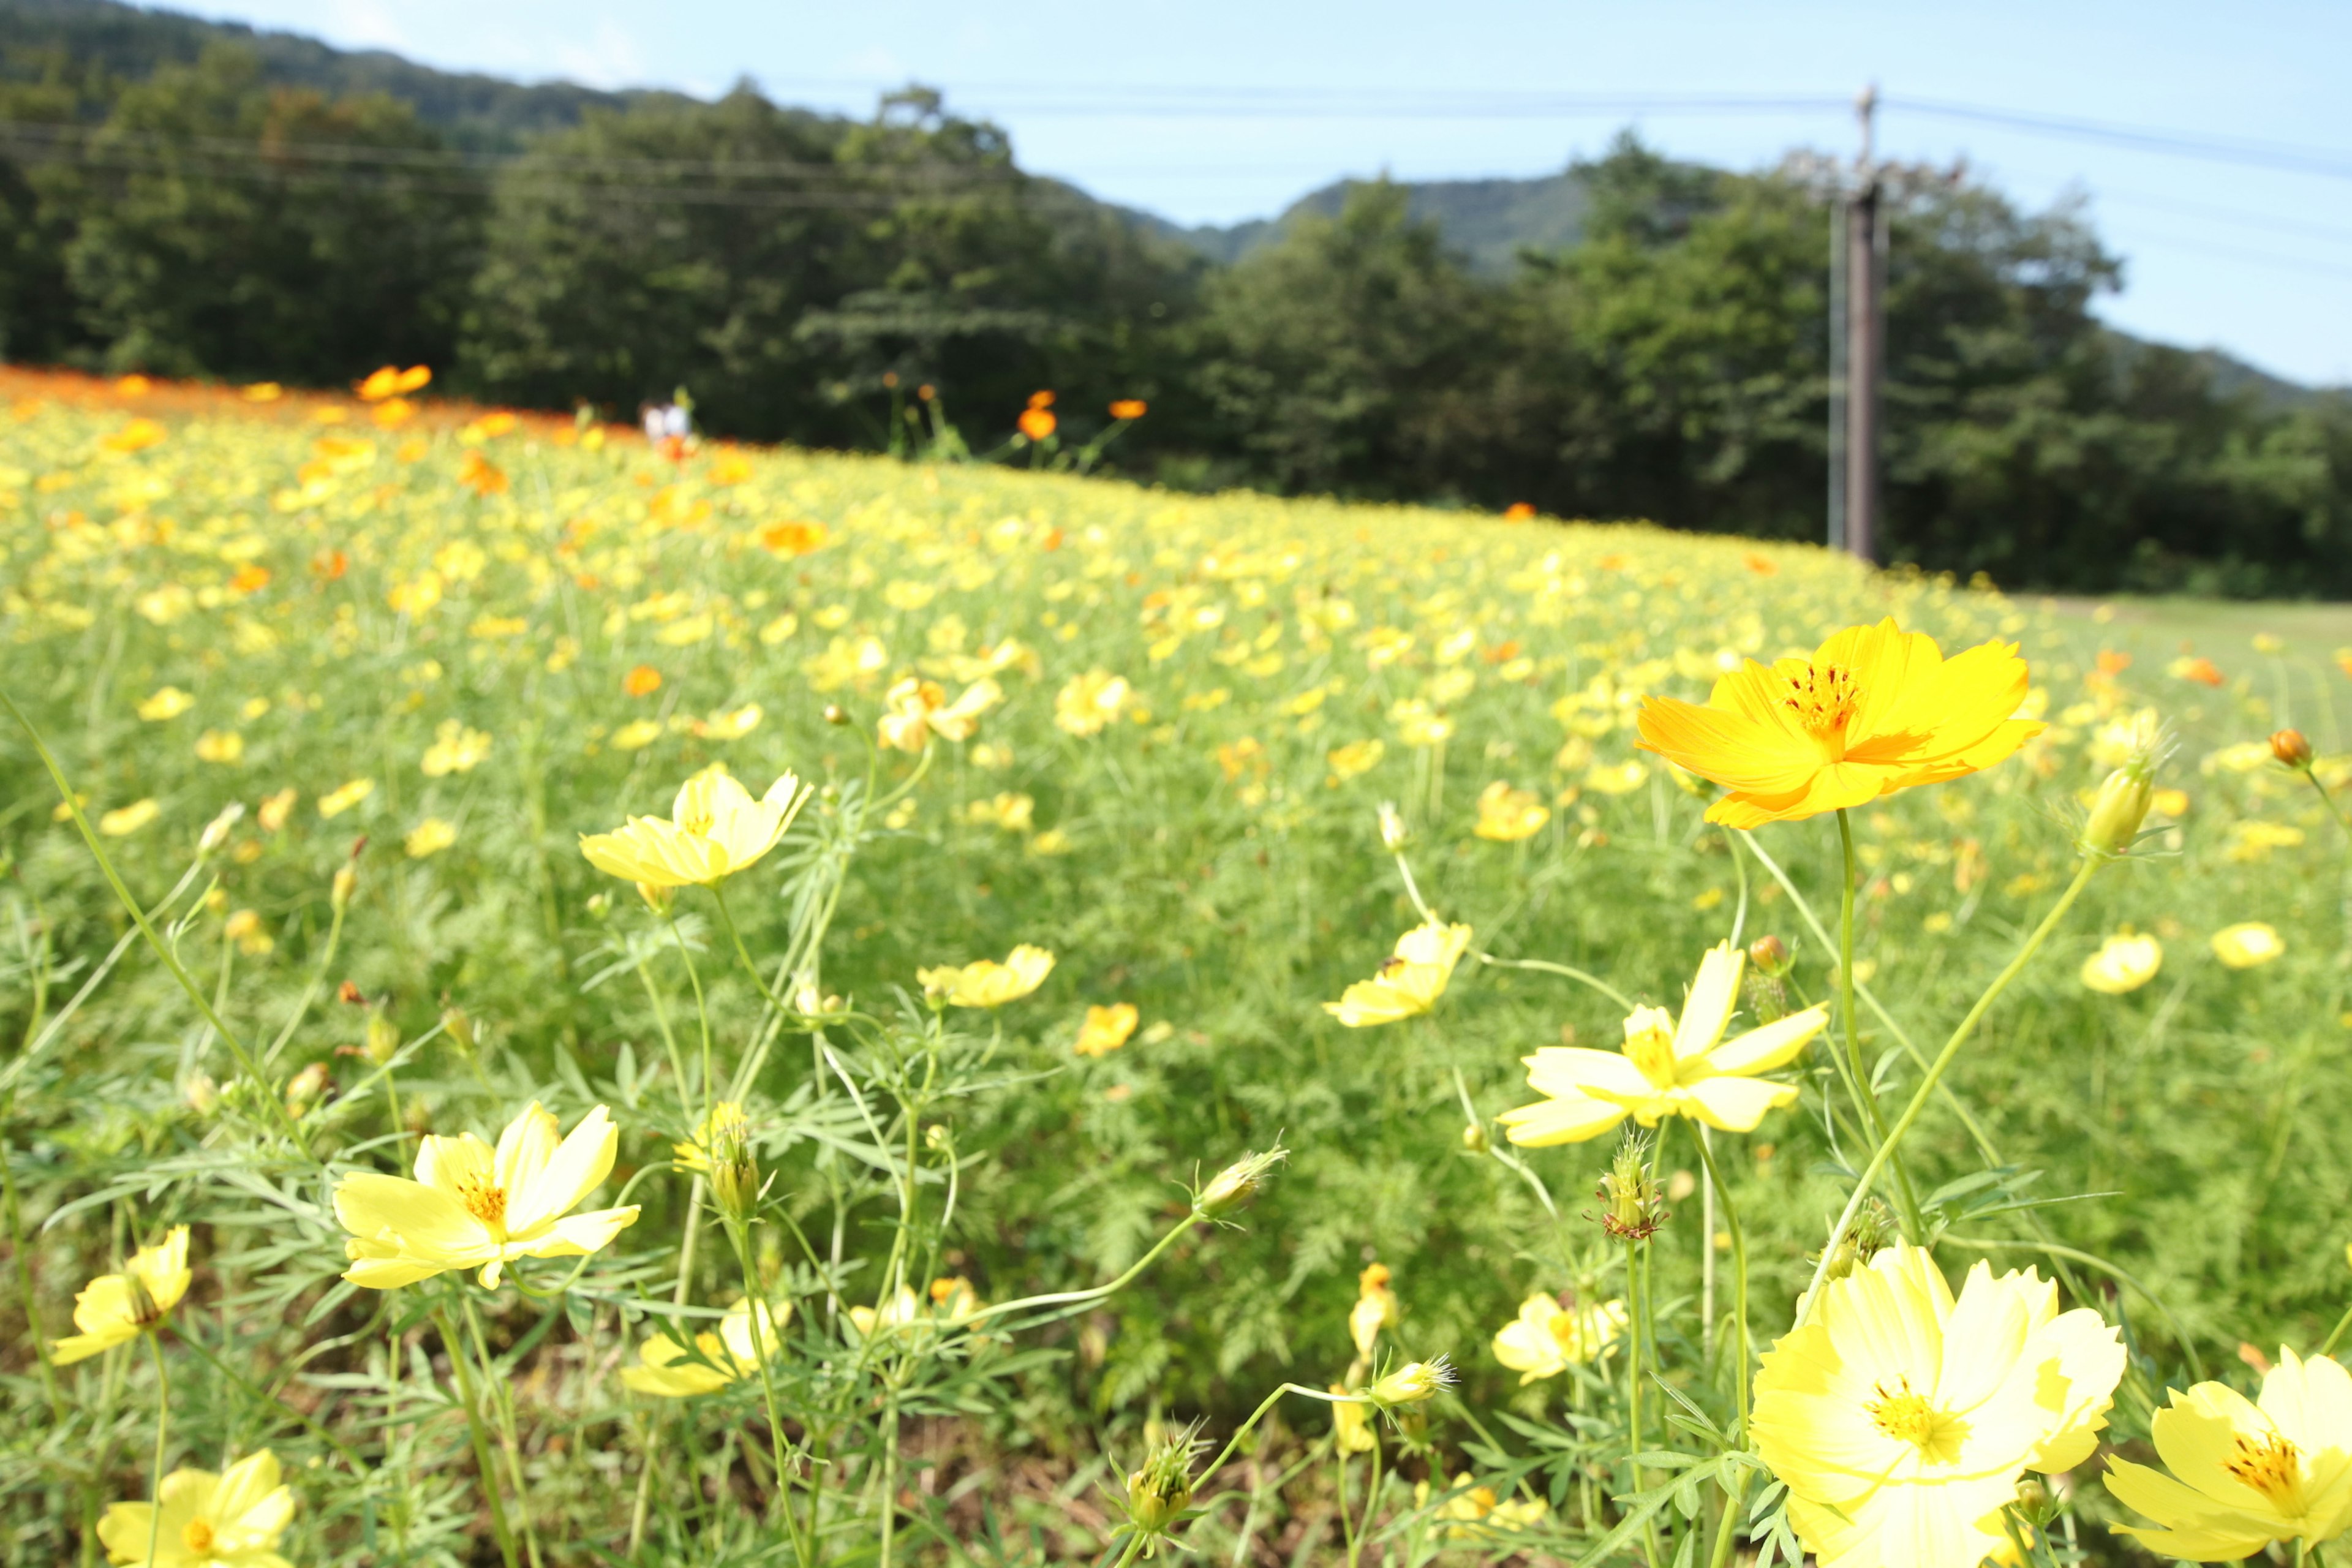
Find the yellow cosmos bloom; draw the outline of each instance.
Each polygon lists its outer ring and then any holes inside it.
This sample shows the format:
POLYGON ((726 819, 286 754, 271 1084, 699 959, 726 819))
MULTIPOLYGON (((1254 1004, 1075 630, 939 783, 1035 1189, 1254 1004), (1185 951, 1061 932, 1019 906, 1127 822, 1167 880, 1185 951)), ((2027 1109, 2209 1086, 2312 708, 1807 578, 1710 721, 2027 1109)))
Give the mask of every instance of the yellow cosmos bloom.
POLYGON ((618 1136, 604 1107, 596 1107, 559 1142, 557 1120, 534 1101, 504 1130, 494 1151, 473 1134, 425 1137, 415 1163, 415 1181, 365 1172, 344 1176, 333 1194, 337 1217, 348 1231, 346 1280, 368 1289, 393 1289, 454 1269, 479 1268, 482 1286, 496 1289, 504 1265, 520 1258, 580 1257, 601 1249, 639 1215, 636 1205, 571 1215, 571 1211, 606 1179, 614 1160, 618 1136))
POLYGON ((727 1310, 715 1332, 706 1331, 694 1335, 694 1348, 704 1360, 692 1360, 687 1348, 667 1333, 656 1333, 640 1347, 640 1364, 621 1370, 622 1383, 634 1392, 663 1397, 688 1397, 707 1394, 757 1373, 761 1353, 772 1363, 781 1350, 781 1331, 791 1316, 789 1302, 777 1309, 759 1306, 758 1345, 753 1344, 752 1321, 754 1304, 748 1299, 727 1310))
POLYGON ((1050 951, 1030 944, 1016 945, 1003 963, 983 959, 961 966, 940 966, 918 970, 918 979, 927 995, 943 998, 950 1005, 993 1009, 1033 993, 1051 972, 1056 960, 1050 951))
POLYGON ((780 776, 762 797, 756 798, 720 764, 715 763, 691 776, 677 792, 671 820, 634 816, 619 831, 582 837, 581 852, 596 868, 623 879, 658 888, 712 885, 758 861, 778 843, 812 792, 789 772, 780 776))
POLYGON ((156 1503, 121 1502, 110 1505, 96 1529, 112 1564, 145 1563, 153 1568, 198 1568, 208 1563, 232 1568, 290 1568, 275 1549, 293 1513, 294 1502, 275 1454, 264 1449, 232 1465, 222 1474, 194 1469, 177 1469, 163 1479, 156 1503))
POLYGON ((1495 781, 1486 787, 1477 799, 1477 819, 1473 831, 1480 838, 1500 842, 1514 842, 1527 838, 1544 828, 1551 814, 1533 792, 1517 789, 1503 781, 1495 781))
MULTIPOLYGON (((1373 1450, 1377 1442, 1372 1425, 1372 1407, 1362 1400, 1349 1399, 1331 1404, 1336 1446, 1340 1454, 1366 1453, 1373 1450)), ((1339 1384, 1328 1384, 1328 1392, 1334 1394, 1345 1394, 1352 1392, 1339 1384)))
POLYGON ((2059 1312, 2055 1287, 2031 1270, 1995 1277, 1984 1261, 1971 1268, 1957 1299, 1927 1250, 1898 1244, 1822 1289, 1815 1311, 1762 1357, 1751 1424, 1761 1458, 1790 1489, 1790 1521, 1823 1568, 1973 1568, 2007 1541, 2000 1510, 2014 1500, 2021 1471, 2064 1471, 2092 1455, 2126 1362, 2116 1331, 2090 1309, 2059 1312))
POLYGON ((437 726, 436 741, 426 750, 420 763, 421 772, 433 778, 470 771, 487 758, 493 745, 492 737, 486 732, 467 727, 457 721, 446 721, 437 726))
POLYGON ((1360 1296, 1349 1314, 1349 1331, 1360 1355, 1370 1357, 1380 1333, 1384 1330, 1395 1330, 1400 1321, 1400 1302, 1388 1282, 1393 1274, 1387 1265, 1374 1262, 1360 1272, 1360 1296))
POLYGON ((153 822, 161 815, 159 804, 152 797, 142 799, 129 805, 106 812, 99 819, 99 831, 109 837, 126 837, 140 830, 153 822))
POLYGON ((1622 1054, 1580 1047, 1544 1047, 1525 1058, 1530 1085, 1549 1099, 1506 1112, 1501 1119, 1513 1143, 1539 1146, 1591 1140, 1631 1115, 1643 1127, 1653 1127, 1665 1115, 1685 1116, 1724 1131, 1752 1131, 1768 1110, 1791 1103, 1798 1096, 1797 1085, 1759 1080, 1755 1076, 1786 1064, 1826 1025, 1828 1003, 1806 1008, 1725 1043, 1722 1037, 1738 1002, 1745 954, 1726 941, 1706 953, 1678 1022, 1662 1008, 1639 1007, 1625 1021, 1622 1054))
POLYGON ((1056 694, 1055 724, 1066 732, 1081 737, 1097 734, 1119 715, 1133 693, 1127 680, 1098 668, 1071 679, 1056 694))
POLYGON ((1447 924, 1433 919, 1401 936, 1391 957, 1382 962, 1372 980, 1349 984, 1338 1003, 1323 1003, 1324 1009, 1348 1027, 1365 1027, 1389 1023, 1429 1012, 1446 988, 1454 967, 1473 939, 1473 928, 1463 924, 1447 924))
POLYGON ((166 685, 138 703, 135 710, 142 720, 149 721, 163 721, 176 717, 196 705, 192 695, 173 686, 166 685))
POLYGON ((374 786, 372 779, 361 778, 350 781, 318 799, 317 809, 321 818, 331 819, 355 807, 373 794, 374 786))
POLYGON ((2162 966, 2162 948, 2155 937, 2126 932, 2108 937, 2099 951, 2085 961, 2079 974, 2083 984, 2090 990, 2105 994, 2123 994, 2137 989, 2152 979, 2162 966))
POLYGON ((189 1229, 185 1225, 173 1227, 159 1245, 137 1250, 121 1273, 96 1277, 78 1294, 73 1321, 80 1333, 52 1342, 50 1358, 55 1365, 71 1364, 135 1339, 140 1332, 155 1327, 184 1296, 193 1277, 186 1262, 189 1229))
POLYGON ((679 1168, 707 1173, 714 1170, 712 1150, 740 1150, 750 1136, 749 1121, 740 1102, 722 1100, 716 1103, 698 1125, 691 1140, 672 1145, 679 1168))
POLYGON ((1706 813, 1707 820, 1743 829, 1852 806, 1900 789, 1963 776, 2006 759, 2044 726, 2012 719, 2028 694, 2028 672, 2013 644, 1990 641, 1946 660, 1931 637, 1900 631, 1891 616, 1875 626, 1851 627, 1833 634, 1809 660, 1784 658, 1769 668, 1752 660, 1717 680, 1705 707, 1669 699, 1647 699, 1639 715, 1640 746, 1732 791, 1706 813))
POLYGON ((404 838, 405 852, 411 858, 425 858, 457 843, 457 834, 455 825, 439 816, 428 816, 421 821, 404 838))
POLYGON ((1565 1308, 1553 1295, 1539 1293, 1527 1298, 1517 1319, 1495 1334, 1492 1346, 1497 1362, 1520 1373, 1521 1385, 1560 1374, 1569 1365, 1590 1363, 1606 1353, 1625 1330, 1628 1321, 1626 1303, 1621 1300, 1587 1307, 1565 1308))
POLYGON ((2282 955, 2286 946, 2274 927, 2263 922, 2242 922, 2226 928, 2215 933, 2210 941, 2212 950, 2221 962, 2232 969, 2248 969, 2266 963, 2282 955))
POLYGON ((1121 1048, 1136 1030, 1139 1016, 1138 1010, 1132 1004, 1118 1003, 1108 1006, 1092 1005, 1088 1007, 1074 1047, 1080 1056, 1098 1058, 1121 1048))
POLYGON ((2282 1348, 2280 1362, 2266 1373, 2258 1403, 2217 1382, 2172 1392, 2170 1405, 2154 1415, 2151 1433, 2158 1454, 2173 1476, 2111 1457, 2105 1482, 2110 1494, 2158 1526, 2114 1525, 2161 1557, 2209 1562, 2242 1560, 2277 1541, 2317 1545, 2334 1539, 2352 1524, 2352 1378, 2339 1363, 2325 1355, 2305 1360, 2282 1348))
POLYGON ((885 714, 877 722, 877 741, 880 745, 910 752, 921 751, 932 732, 959 744, 975 734, 982 716, 1003 700, 1002 688, 992 679, 982 679, 967 689, 951 704, 946 700, 944 689, 934 682, 908 678, 895 683, 885 695, 885 714))

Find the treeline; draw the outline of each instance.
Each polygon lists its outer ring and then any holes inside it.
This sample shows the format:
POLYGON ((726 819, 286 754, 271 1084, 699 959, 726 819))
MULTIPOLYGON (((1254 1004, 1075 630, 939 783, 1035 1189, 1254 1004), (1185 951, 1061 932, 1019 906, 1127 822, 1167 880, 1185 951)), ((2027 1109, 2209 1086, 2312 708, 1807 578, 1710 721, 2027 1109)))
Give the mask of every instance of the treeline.
MULTIPOLYGON (((1754 176, 1675 164, 1628 141, 1580 171, 1593 198, 1581 240, 1493 279, 1475 276, 1387 185, 1358 186, 1338 218, 1299 218, 1275 242, 1223 268, 1070 189, 1022 174, 1003 134, 909 91, 865 123, 781 108, 745 88, 715 103, 646 100, 534 137, 518 157, 454 148, 404 101, 270 86, 251 54, 224 46, 128 82, 60 54, 9 59, 0 85, 0 355, 175 374, 337 385, 385 361, 434 364, 438 385, 488 400, 631 414, 642 399, 689 386, 706 427, 748 438, 882 448, 917 385, 980 447, 1008 436, 1033 390, 1056 388, 1066 435, 1083 441, 1112 398, 1147 398, 1150 416, 1112 452, 1133 476, 1184 487, 1237 486, 1607 517, 1793 540, 1820 537, 1825 486, 1827 203, 1801 167, 1754 176)), ((2026 587, 2352 595, 2352 407, 2341 395, 2284 402, 2224 385, 2206 358, 2111 334, 2090 311, 2120 267, 2067 212, 2028 215, 1979 185, 1917 172, 1896 179, 1888 286, 1886 556, 2026 587)))

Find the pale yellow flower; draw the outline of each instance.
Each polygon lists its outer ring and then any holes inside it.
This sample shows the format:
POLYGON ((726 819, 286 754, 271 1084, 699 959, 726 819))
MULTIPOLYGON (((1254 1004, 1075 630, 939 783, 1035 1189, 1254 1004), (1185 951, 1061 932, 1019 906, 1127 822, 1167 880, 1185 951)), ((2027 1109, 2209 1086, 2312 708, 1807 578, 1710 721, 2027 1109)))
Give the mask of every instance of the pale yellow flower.
POLYGON ((1021 944, 1013 949, 1003 963, 982 959, 960 966, 939 966, 918 970, 918 979, 927 995, 943 998, 950 1005, 993 1009, 1034 992, 1055 966, 1055 957, 1050 951, 1030 944, 1021 944))
POLYGON ((1122 1002, 1108 1005, 1089 1005, 1074 1047, 1077 1055, 1098 1058, 1121 1048, 1136 1030, 1139 1014, 1133 1005, 1122 1002))
POLYGON ((1539 1146, 1590 1140, 1630 1116, 1645 1128, 1667 1115, 1685 1116, 1724 1131, 1752 1131, 1769 1110, 1795 1101, 1798 1087, 1757 1078, 1790 1061, 1827 1024, 1828 1004, 1817 1004, 1727 1042, 1722 1039, 1738 1003, 1745 954, 1726 941, 1706 953, 1678 1020, 1659 1007, 1639 1007, 1624 1021, 1625 1045, 1622 1054, 1580 1047, 1544 1047, 1525 1058, 1530 1085, 1549 1098, 1506 1112, 1500 1119, 1514 1143, 1539 1146))
POLYGON ((436 740, 425 752, 420 765, 422 773, 432 777, 470 771, 487 758, 494 743, 488 733, 467 727, 456 721, 446 721, 437 727, 436 740))
POLYGON ((58 1366, 77 1363, 134 1339, 142 1331, 154 1328, 184 1296, 193 1277, 187 1263, 189 1226, 173 1226, 160 1244, 137 1250, 121 1273, 97 1276, 78 1294, 73 1319, 80 1333, 52 1342, 49 1359, 58 1366))
POLYGON ((1399 937, 1391 956, 1382 962, 1372 980, 1349 984, 1339 1002, 1323 1004, 1324 1010, 1349 1027, 1373 1026, 1427 1013, 1445 990, 1454 969, 1473 938, 1473 928, 1464 924, 1447 924, 1433 919, 1399 937))
POLYGON ((2264 922, 2242 922, 2217 931, 2210 940, 2212 951, 2224 964, 2234 969, 2248 969, 2269 963, 2284 953, 2285 944, 2274 928, 2264 922))
POLYGON ((1326 753, 1332 779, 1336 782, 1345 782, 1369 772, 1380 763, 1385 752, 1385 743, 1378 739, 1368 739, 1347 743, 1331 749, 1326 753))
POLYGON ((2000 1511, 2013 1500, 2021 1471, 2054 1474, 2075 1467, 2094 1453, 2126 1361, 2116 1330, 2090 1308, 2060 1312, 2055 1287, 2031 1270, 1995 1277, 1986 1262, 1976 1263, 1957 1299, 1927 1251, 1900 1243, 1824 1287, 1810 1317, 1764 1354, 1750 1426, 1763 1462, 1789 1489, 1790 1522, 1823 1568, 1974 1568, 2006 1540, 2000 1511))
POLYGON ((166 685, 138 703, 136 711, 142 720, 149 721, 166 721, 178 716, 194 706, 194 700, 189 693, 173 686, 166 685))
POLYGON ((374 787, 372 779, 362 778, 350 781, 318 800, 317 808, 321 818, 330 819, 343 814, 362 803, 373 794, 374 787))
POLYGON ((2161 1558, 2232 1562, 2259 1553, 2273 1542, 2315 1546, 2336 1539, 2352 1523, 2352 1375, 2326 1355, 2305 1360, 2283 1346, 2279 1363, 2265 1373, 2258 1403, 2221 1384, 2209 1382, 2170 1394, 2170 1404, 2153 1415, 2152 1440, 2171 1476, 2113 1457, 2105 1479, 2107 1490, 2125 1505, 2158 1522, 2158 1527, 2116 1525, 2161 1558))
POLYGON ((160 815, 160 805, 151 797, 103 814, 99 820, 99 832, 109 837, 125 837, 136 832, 153 822, 160 815))
POLYGON ((163 1477, 157 1501, 112 1503, 97 1525, 97 1533, 114 1564, 148 1564, 150 1568, 199 1568, 211 1563, 231 1568, 290 1568, 275 1549, 294 1511, 294 1501, 274 1453, 265 1449, 236 1462, 221 1474, 182 1468, 163 1477))
MULTIPOLYGON (((1342 1454, 1370 1453, 1376 1446, 1376 1437, 1372 1426, 1372 1407, 1362 1400, 1348 1399, 1332 1404, 1336 1447, 1342 1454)), ((1334 1394, 1349 1394, 1349 1390, 1337 1384, 1328 1386, 1328 1392, 1334 1394)))
POLYGON ((756 1375, 761 1358, 772 1362, 782 1350, 781 1332, 792 1315, 789 1301, 777 1308, 758 1306, 758 1347, 753 1344, 753 1303, 747 1298, 727 1310, 716 1331, 695 1334, 692 1345, 703 1360, 692 1360, 688 1348, 667 1332, 657 1332, 641 1345, 638 1365, 621 1369, 620 1379, 631 1391, 661 1397, 689 1397, 713 1392, 742 1378, 756 1375))
POLYGON ((759 726, 764 717, 762 706, 754 702, 731 710, 716 710, 696 725, 694 732, 702 738, 715 740, 731 740, 742 738, 759 726))
POLYGON ((2159 971, 2163 958, 2161 944, 2152 936, 2126 931, 2107 938, 2099 951, 2086 959, 2080 973, 2081 983, 2089 990, 2106 994, 2124 994, 2145 985, 2159 971))
POLYGON ((407 855, 414 859, 426 858, 450 847, 457 841, 457 834, 454 824, 437 816, 428 816, 421 821, 405 837, 404 846, 407 855))
POLYGON ((1382 1330, 1395 1330, 1400 1321, 1400 1302, 1387 1283, 1392 1276, 1389 1267, 1375 1261, 1360 1272, 1360 1296, 1349 1314, 1350 1335, 1360 1355, 1369 1358, 1382 1330))
POLYGON ((1569 1365, 1590 1363, 1605 1354, 1623 1332, 1628 1322, 1627 1307, 1622 1299, 1587 1307, 1565 1307, 1551 1294, 1539 1293, 1528 1297, 1516 1319, 1495 1334, 1492 1346, 1497 1362, 1521 1374, 1521 1385, 1560 1374, 1569 1365))
POLYGON ((349 1232, 347 1280, 368 1289, 393 1289, 454 1269, 480 1268, 480 1283, 495 1289, 505 1265, 520 1258, 581 1257, 599 1250, 638 1216, 637 1206, 569 1213, 607 1178, 614 1160, 618 1134, 604 1106, 596 1107, 559 1142, 557 1119, 534 1101, 506 1128, 494 1150, 471 1134, 424 1137, 412 1180, 370 1173, 346 1174, 333 1193, 337 1217, 349 1232))
POLYGON ((712 1150, 723 1146, 739 1149, 749 1136, 749 1121, 740 1102, 722 1100, 716 1103, 705 1116, 689 1141, 673 1144, 673 1152, 681 1169, 706 1173, 713 1170, 712 1150))
POLYGON ((1477 799, 1477 818, 1473 833, 1480 838, 1499 842, 1514 842, 1532 837, 1548 824, 1551 814, 1533 792, 1515 788, 1503 780, 1489 783, 1477 799))
POLYGON ((778 843, 812 792, 789 772, 780 776, 762 797, 756 799, 718 763, 692 775, 677 793, 671 820, 633 816, 624 827, 612 833, 582 837, 582 853, 598 868, 624 879, 660 889, 694 885, 710 886, 756 862, 778 843))
POLYGON ((1097 734, 1119 715, 1131 698, 1131 688, 1124 679, 1097 668, 1071 679, 1055 696, 1055 725, 1066 732, 1081 737, 1097 734))
POLYGON ((922 1315, 918 1299, 910 1287, 901 1286, 888 1302, 878 1310, 864 1306, 853 1306, 848 1310, 852 1342, 856 1342, 880 1335, 886 1337, 917 1323, 922 1315))
POLYGON ((653 719, 639 719, 620 726, 610 735, 610 744, 615 751, 629 752, 642 750, 660 738, 665 731, 662 723, 653 719))
POLYGON ((234 731, 207 730, 199 736, 194 749, 198 760, 219 764, 235 764, 242 759, 246 745, 241 734, 234 731))

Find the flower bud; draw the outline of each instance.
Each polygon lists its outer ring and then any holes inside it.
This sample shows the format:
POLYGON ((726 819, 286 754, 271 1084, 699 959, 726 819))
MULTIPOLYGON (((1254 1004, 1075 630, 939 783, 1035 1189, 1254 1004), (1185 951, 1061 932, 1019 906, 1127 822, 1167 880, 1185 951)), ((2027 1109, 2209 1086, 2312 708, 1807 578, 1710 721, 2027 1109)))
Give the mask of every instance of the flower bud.
POLYGON ((2116 856, 2126 853, 2136 841, 2155 793, 2149 775, 2128 765, 2111 773, 2100 787, 2077 847, 2086 855, 2116 856))
POLYGON ((321 1099, 331 1086, 330 1069, 326 1062, 314 1062, 295 1074, 286 1086, 285 1105, 289 1117, 298 1119, 321 1099))
POLYGON ((184 1096, 190 1109, 200 1116, 209 1116, 218 1105, 219 1092, 215 1083, 209 1074, 198 1069, 189 1078, 184 1088, 184 1096))
POLYGON ((1382 1408, 1416 1403, 1429 1398, 1455 1382, 1455 1375, 1447 1359, 1442 1355, 1431 1363, 1413 1362, 1399 1367, 1373 1384, 1365 1393, 1367 1398, 1382 1408))
POLYGON ((1651 1143, 1648 1138, 1630 1133, 1622 1141, 1595 1194, 1605 1206, 1597 1217, 1605 1231, 1615 1239, 1630 1242, 1644 1241, 1655 1233, 1670 1216, 1650 1163, 1651 1143))
POLYGON ((635 884, 635 889, 646 906, 656 913, 667 915, 674 901, 674 889, 640 881, 635 884))
POLYGON ((346 910, 357 887, 358 878, 355 865, 346 863, 335 872, 331 888, 331 904, 334 913, 341 914, 346 910))
POLYGON ((1382 802, 1378 808, 1378 826, 1380 837, 1384 848, 1392 853, 1401 852, 1409 840, 1408 830, 1394 803, 1382 802))
POLYGON ((441 1019, 444 1035, 462 1052, 470 1056, 476 1048, 477 1041, 476 1028, 468 1015, 460 1007, 445 1005, 441 1019))
POLYGON ((1768 933, 1757 939, 1748 945, 1748 955, 1750 963, 1766 975, 1777 979, 1786 976, 1790 963, 1790 955, 1785 944, 1775 935, 1768 933))
POLYGON ((1195 1434, 1198 1427, 1190 1427, 1156 1444, 1142 1466, 1128 1477, 1126 1495, 1129 1518, 1138 1531, 1148 1538, 1163 1536, 1182 1516, 1193 1499, 1190 1467, 1200 1446, 1195 1434))
POLYGON ((200 854, 212 854, 226 846, 234 825, 243 816, 245 808, 241 803, 231 803, 208 823, 200 835, 198 849, 200 854))
POLYGON ((1286 1157, 1286 1151, 1278 1146, 1265 1152, 1250 1152, 1228 1166, 1193 1195, 1193 1211, 1200 1218, 1217 1220, 1249 1205, 1275 1165, 1286 1157))
POLYGON ((2273 755, 2284 766, 2298 771, 2308 769, 2313 762, 2313 750, 2306 737, 2300 731, 2291 728, 2276 731, 2270 738, 2269 742, 2273 755))
POLYGON ((372 1011, 368 1017, 362 1051, 370 1061, 380 1067, 388 1064, 398 1051, 401 1042, 401 1031, 386 1014, 381 1011, 372 1011))
POLYGON ((1479 1123, 1466 1123, 1461 1134, 1461 1143, 1465 1151, 1474 1154, 1486 1154, 1491 1148, 1490 1139, 1485 1127, 1479 1123))
POLYGON ((841 705, 828 703, 823 710, 823 719, 825 723, 835 726, 845 726, 850 721, 848 713, 841 705))

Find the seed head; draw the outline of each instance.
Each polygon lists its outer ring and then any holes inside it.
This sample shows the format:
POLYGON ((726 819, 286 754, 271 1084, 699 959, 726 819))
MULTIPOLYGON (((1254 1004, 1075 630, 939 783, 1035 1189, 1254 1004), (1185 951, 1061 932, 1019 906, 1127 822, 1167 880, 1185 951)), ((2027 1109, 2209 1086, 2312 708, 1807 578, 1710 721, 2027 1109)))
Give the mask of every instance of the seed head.
POLYGON ((1647 1137, 1629 1131, 1621 1143, 1609 1170, 1602 1177, 1595 1194, 1605 1207, 1597 1217, 1603 1229, 1613 1238, 1629 1242, 1645 1241, 1671 1217, 1651 1164, 1652 1142, 1647 1137))
POLYGON ((1418 1403, 1433 1396, 1456 1381, 1456 1375, 1447 1358, 1442 1355, 1433 1361, 1409 1363, 1384 1375, 1365 1391, 1365 1396, 1382 1409, 1418 1403))
POLYGON ((1192 1501, 1192 1464, 1201 1447, 1196 1424, 1163 1439, 1151 1449, 1142 1466, 1128 1476, 1126 1492, 1129 1518, 1137 1531, 1147 1538, 1161 1538, 1181 1519, 1192 1501))

